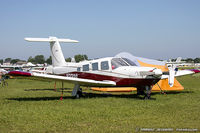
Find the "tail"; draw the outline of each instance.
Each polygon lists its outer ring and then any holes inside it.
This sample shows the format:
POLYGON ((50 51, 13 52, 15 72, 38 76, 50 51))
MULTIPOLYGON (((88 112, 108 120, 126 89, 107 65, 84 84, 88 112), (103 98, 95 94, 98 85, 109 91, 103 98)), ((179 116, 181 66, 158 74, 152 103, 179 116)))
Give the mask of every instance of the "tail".
POLYGON ((58 66, 65 66, 66 64, 66 63, 61 47, 59 43, 60 42, 71 43, 75 43, 79 42, 79 41, 68 39, 59 39, 55 37, 51 37, 47 38, 23 38, 27 41, 34 42, 48 42, 50 43, 51 55, 52 59, 52 63, 53 67, 58 66))

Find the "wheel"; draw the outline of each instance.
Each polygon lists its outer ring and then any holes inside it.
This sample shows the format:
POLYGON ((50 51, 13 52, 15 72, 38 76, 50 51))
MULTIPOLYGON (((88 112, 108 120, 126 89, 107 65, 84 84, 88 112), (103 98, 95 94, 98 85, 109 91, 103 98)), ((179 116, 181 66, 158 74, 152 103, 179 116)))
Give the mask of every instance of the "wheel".
POLYGON ((137 95, 144 95, 144 93, 145 95, 144 90, 138 90, 137 88, 137 95))
POLYGON ((80 88, 77 93, 73 98, 75 99, 79 99, 82 95, 82 88, 80 88))
POLYGON ((75 99, 79 99, 80 97, 80 96, 77 92, 77 96, 76 94, 75 99))
POLYGON ((82 88, 80 88, 77 93, 77 95, 78 93, 80 98, 82 95, 82 88))
POLYGON ((145 92, 144 90, 145 94, 144 99, 150 99, 151 95, 151 86, 145 86, 145 92))
POLYGON ((150 99, 150 95, 145 95, 144 98, 146 100, 150 99))

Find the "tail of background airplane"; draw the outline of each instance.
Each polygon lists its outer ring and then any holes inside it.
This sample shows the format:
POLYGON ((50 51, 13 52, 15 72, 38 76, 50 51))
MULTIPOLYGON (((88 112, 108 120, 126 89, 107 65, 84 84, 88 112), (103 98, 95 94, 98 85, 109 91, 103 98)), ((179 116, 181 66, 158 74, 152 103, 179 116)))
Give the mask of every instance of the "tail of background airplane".
POLYGON ((59 42, 72 43, 76 43, 79 41, 68 39, 59 39, 55 37, 50 37, 48 38, 23 38, 27 41, 34 42, 48 42, 50 43, 51 55, 52 59, 52 63, 53 67, 58 66, 65 66, 66 64, 66 63, 61 47, 59 43, 59 42))

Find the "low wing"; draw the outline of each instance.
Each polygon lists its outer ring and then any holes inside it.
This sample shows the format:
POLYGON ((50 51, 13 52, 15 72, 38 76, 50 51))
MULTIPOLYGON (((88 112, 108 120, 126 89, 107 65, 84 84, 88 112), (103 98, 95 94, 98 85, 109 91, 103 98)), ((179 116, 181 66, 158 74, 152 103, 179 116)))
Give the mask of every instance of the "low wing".
MULTIPOLYGON (((179 70, 175 72, 174 73, 174 77, 182 76, 187 75, 198 73, 200 72, 200 70, 192 69, 190 70, 179 70)), ((163 74, 161 78, 161 79, 165 79, 169 78, 169 73, 165 73, 167 74, 163 74)))
POLYGON ((40 80, 55 81, 61 81, 70 83, 75 84, 79 84, 81 86, 100 86, 98 87, 105 86, 114 86, 117 84, 113 81, 100 81, 87 79, 77 78, 62 76, 55 75, 43 74, 33 73, 18 71, 12 71, 7 74, 14 77, 23 78, 36 80, 40 80))

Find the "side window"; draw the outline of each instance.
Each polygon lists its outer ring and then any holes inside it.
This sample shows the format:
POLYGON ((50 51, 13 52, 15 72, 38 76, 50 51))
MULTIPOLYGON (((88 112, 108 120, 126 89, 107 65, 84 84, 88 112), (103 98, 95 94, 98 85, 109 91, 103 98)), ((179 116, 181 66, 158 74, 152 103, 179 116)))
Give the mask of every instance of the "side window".
POLYGON ((79 68, 78 66, 77 71, 80 72, 81 70, 80 66, 79 68))
POLYGON ((98 63, 92 63, 92 70, 98 70, 98 63))
POLYGON ((101 70, 109 70, 109 68, 108 61, 105 61, 101 62, 101 70))
POLYGON ((83 65, 83 71, 89 71, 89 64, 85 65, 83 65))

